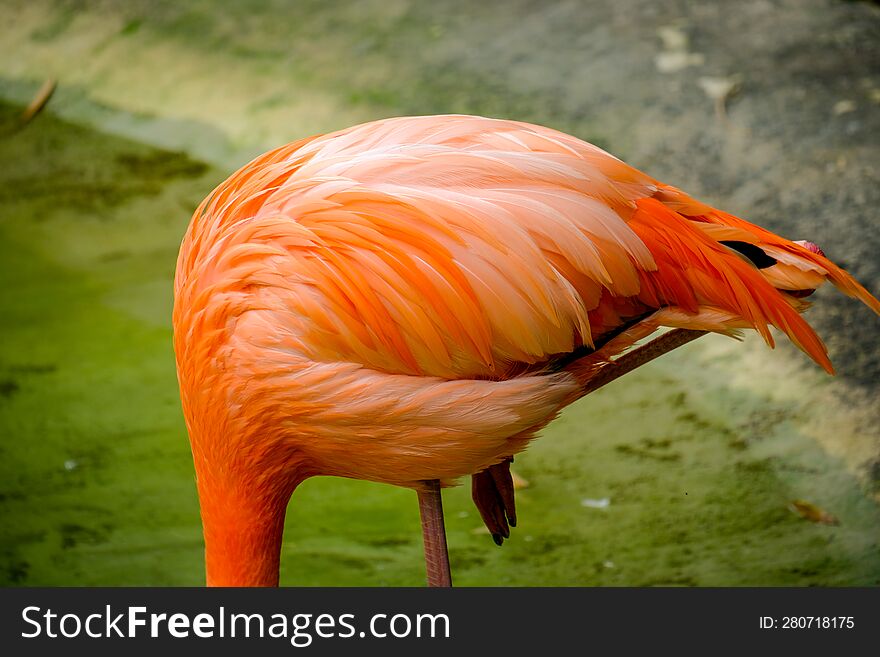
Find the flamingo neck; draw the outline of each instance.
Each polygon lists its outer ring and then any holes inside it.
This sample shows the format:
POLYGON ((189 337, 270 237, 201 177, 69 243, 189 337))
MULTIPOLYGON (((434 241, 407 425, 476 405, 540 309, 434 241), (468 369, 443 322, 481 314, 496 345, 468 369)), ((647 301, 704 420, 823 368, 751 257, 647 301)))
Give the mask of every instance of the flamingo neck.
POLYGON ((292 490, 286 491, 282 490, 266 495, 228 491, 217 495, 200 487, 200 500, 205 542, 206 576, 207 585, 214 587, 264 587, 277 586, 279 581, 279 566, 286 507, 292 490))
POLYGON ((275 418, 252 421, 246 414, 232 420, 224 416, 227 407, 209 404, 195 394, 200 404, 194 407, 189 403, 192 395, 184 395, 184 412, 187 417, 198 491, 205 544, 206 581, 208 586, 239 587, 278 586, 280 555, 287 505, 297 485, 316 473, 297 446, 296 437, 266 428, 275 418))

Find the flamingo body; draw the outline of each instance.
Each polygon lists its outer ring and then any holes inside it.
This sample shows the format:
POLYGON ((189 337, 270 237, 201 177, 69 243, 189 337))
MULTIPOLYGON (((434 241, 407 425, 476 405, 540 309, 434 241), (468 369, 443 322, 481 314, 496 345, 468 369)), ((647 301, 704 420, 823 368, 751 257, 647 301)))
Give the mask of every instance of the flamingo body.
POLYGON ((566 405, 579 398, 589 377, 612 357, 662 326, 730 333, 753 327, 773 346, 768 326, 775 326, 825 369, 832 370, 822 341, 798 313, 808 305, 799 298, 828 280, 880 313, 878 301, 816 249, 783 238, 706 205, 655 180, 586 142, 541 126, 469 116, 430 116, 386 119, 299 141, 259 156, 220 185, 197 209, 180 250, 175 285, 174 338, 183 407, 192 445, 205 531, 209 584, 275 584, 285 505, 296 485, 311 475, 337 475, 417 488, 424 480, 450 481, 485 469, 515 454, 566 405))

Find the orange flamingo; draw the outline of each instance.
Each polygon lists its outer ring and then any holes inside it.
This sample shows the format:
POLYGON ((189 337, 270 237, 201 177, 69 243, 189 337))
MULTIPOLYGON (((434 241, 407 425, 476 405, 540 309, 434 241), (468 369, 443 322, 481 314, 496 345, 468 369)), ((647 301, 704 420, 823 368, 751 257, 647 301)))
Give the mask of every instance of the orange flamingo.
POLYGON ((775 326, 828 372, 833 371, 823 343, 799 314, 808 305, 802 298, 827 280, 880 314, 879 302, 811 243, 790 241, 700 202, 572 136, 536 125, 468 116, 426 116, 382 120, 289 144, 256 158, 216 188, 197 209, 181 246, 175 282, 174 341, 183 408, 192 447, 205 538, 208 585, 276 585, 286 504, 299 483, 315 474, 350 477, 414 488, 419 494, 430 585, 450 585, 439 487, 473 474, 473 498, 498 543, 516 520, 508 463, 563 407, 639 364, 708 331, 727 334, 752 327, 772 346, 771 326, 775 326), (676 328, 638 350, 624 351, 662 326, 676 328))

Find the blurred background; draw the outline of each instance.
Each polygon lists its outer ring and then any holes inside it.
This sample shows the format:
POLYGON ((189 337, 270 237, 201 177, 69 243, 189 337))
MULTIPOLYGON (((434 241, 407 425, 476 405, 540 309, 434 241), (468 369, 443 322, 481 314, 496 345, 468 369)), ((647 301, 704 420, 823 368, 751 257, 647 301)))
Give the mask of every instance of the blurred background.
MULTIPOLYGON (((218 183, 253 155, 291 140, 381 117, 405 114, 472 113, 536 122, 572 133, 709 202, 793 238, 814 240, 876 293, 880 290, 880 12, 876 4, 838 0, 744 0, 737 2, 626 0, 579 2, 369 0, 358 2, 61 2, 4 0, 0 25, 0 585, 197 585, 203 583, 203 549, 191 458, 179 405, 171 341, 171 288, 177 248, 194 207, 218 183), (22 114, 50 78, 58 86, 40 113, 22 114)), ((453 571, 458 585, 880 585, 880 349, 880 318, 830 289, 818 292, 810 318, 828 342, 839 376, 828 378, 786 344, 771 352, 752 336, 743 344, 712 335, 634 373, 571 407, 517 460, 519 527, 501 549, 494 546, 470 501, 468 485, 444 493, 453 571)), ((424 577, 417 506, 411 490, 328 478, 307 481, 295 494, 288 513, 281 576, 286 585, 421 585, 424 577)))

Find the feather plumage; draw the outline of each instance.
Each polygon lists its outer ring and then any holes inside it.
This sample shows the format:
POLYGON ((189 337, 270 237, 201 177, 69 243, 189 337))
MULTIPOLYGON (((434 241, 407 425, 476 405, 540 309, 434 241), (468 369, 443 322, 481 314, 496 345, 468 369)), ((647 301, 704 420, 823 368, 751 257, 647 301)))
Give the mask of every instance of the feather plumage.
POLYGON ((422 479, 451 479, 478 471, 513 454, 580 392, 590 373, 663 325, 730 334, 753 327, 772 345, 773 325, 826 369, 832 369, 823 343, 799 314, 807 305, 784 291, 811 290, 827 280, 880 313, 880 302, 825 256, 706 205, 642 173, 592 145, 550 129, 518 122, 463 116, 390 118, 293 143, 258 157, 219 186, 196 211, 181 248, 175 282, 175 344, 184 410, 191 437, 206 525, 222 506, 246 508, 253 500, 282 499, 306 475, 333 474, 414 486, 422 479), (626 328, 596 352, 557 368, 552 365, 626 328))

